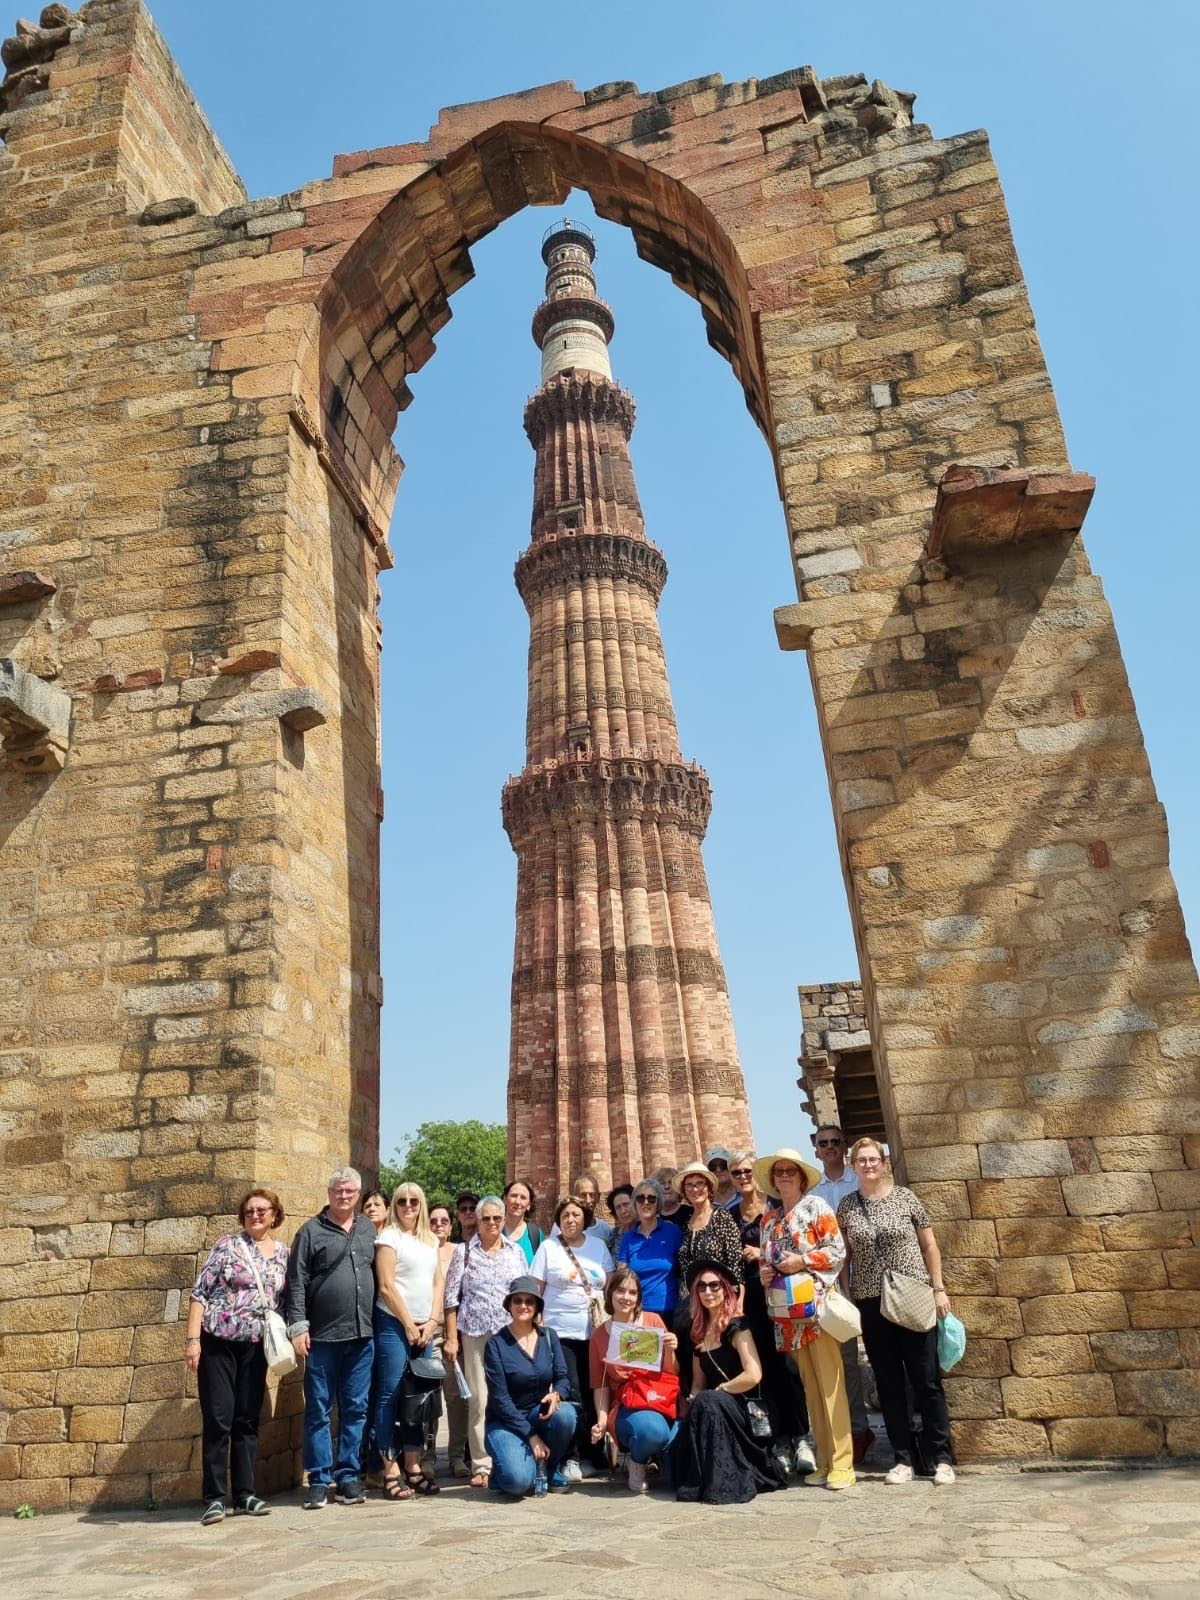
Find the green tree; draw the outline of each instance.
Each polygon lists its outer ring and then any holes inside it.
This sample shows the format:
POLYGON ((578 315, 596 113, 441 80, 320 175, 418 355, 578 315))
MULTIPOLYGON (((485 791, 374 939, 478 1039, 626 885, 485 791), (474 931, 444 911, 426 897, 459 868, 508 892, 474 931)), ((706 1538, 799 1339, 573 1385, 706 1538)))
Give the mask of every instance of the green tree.
POLYGON ((428 1203, 453 1203, 456 1193, 470 1189, 478 1194, 499 1193, 506 1181, 507 1139, 505 1125, 470 1120, 463 1122, 443 1121, 422 1123, 414 1133, 405 1136, 392 1161, 380 1164, 380 1187, 391 1193, 401 1181, 417 1183, 424 1190, 428 1203))

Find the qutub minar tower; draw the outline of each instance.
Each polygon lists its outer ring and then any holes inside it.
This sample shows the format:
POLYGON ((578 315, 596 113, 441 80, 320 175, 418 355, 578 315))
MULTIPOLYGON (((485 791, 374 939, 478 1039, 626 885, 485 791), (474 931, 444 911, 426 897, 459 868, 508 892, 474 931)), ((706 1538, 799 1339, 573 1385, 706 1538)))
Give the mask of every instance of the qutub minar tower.
POLYGON ((529 1177, 540 1194, 562 1194, 578 1171, 591 1168, 606 1184, 693 1159, 711 1145, 750 1145, 747 1104, 700 848, 712 805, 707 775, 680 752, 657 614, 667 563, 646 535, 628 449, 635 403, 612 379, 608 348, 614 329, 613 311, 596 294, 593 239, 586 227, 563 221, 542 241, 547 287, 531 328, 541 352, 541 386, 525 407, 524 425, 536 453, 531 542, 516 563, 515 580, 530 617, 526 766, 503 790, 503 820, 518 861, 508 1114, 509 1170, 529 1177))

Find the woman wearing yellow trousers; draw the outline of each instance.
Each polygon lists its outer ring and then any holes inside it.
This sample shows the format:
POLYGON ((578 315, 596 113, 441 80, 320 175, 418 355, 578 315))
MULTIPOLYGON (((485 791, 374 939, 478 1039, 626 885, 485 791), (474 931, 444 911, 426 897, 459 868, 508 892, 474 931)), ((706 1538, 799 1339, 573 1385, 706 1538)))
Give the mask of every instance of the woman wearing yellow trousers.
MULTIPOLYGON (((812 1279, 817 1305, 836 1281, 847 1256, 834 1211, 822 1198, 809 1192, 822 1176, 792 1148, 781 1149, 755 1162, 755 1183, 770 1198, 761 1223, 761 1273, 766 1289, 780 1276, 807 1275, 812 1279)), ((816 1470, 805 1477, 805 1485, 836 1490, 854 1486, 853 1447, 840 1343, 822 1329, 816 1315, 804 1320, 774 1322, 777 1345, 793 1357, 803 1382, 815 1446, 816 1470)))

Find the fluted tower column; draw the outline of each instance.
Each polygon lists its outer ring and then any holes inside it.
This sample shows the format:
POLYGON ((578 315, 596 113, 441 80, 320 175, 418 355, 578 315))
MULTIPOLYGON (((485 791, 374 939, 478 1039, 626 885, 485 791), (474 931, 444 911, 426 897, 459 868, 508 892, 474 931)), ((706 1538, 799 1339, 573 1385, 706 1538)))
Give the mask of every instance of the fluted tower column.
POLYGON ((530 617, 526 766, 503 790, 503 821, 519 861, 509 1091, 509 1165, 546 1194, 560 1193, 583 1167, 615 1182, 689 1160, 712 1144, 749 1145, 748 1111, 701 853, 711 802, 706 774, 680 751, 656 610, 668 570, 661 552, 647 539, 628 449, 634 418, 633 398, 613 381, 608 350, 614 316, 595 291, 593 238, 585 227, 566 221, 550 229, 543 242, 547 292, 533 317, 533 336, 541 351, 541 386, 525 407, 525 429, 536 453, 531 541, 516 563, 515 580, 530 617))

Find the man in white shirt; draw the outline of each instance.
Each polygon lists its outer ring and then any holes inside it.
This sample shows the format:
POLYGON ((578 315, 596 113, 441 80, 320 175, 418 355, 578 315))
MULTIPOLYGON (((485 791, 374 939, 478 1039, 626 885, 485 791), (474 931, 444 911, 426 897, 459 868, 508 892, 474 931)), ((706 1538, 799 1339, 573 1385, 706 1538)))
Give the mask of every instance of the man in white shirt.
MULTIPOLYGON (((842 1130, 837 1125, 825 1124, 818 1128, 814 1138, 814 1148, 824 1173, 822 1181, 815 1185, 812 1192, 827 1202, 836 1214, 839 1205, 845 1197, 858 1191, 858 1178, 845 1161, 846 1147, 842 1130)), ((855 1465, 859 1464, 865 1456, 875 1435, 869 1425, 864 1396, 858 1340, 851 1339, 844 1342, 841 1347, 854 1447, 855 1465)))

